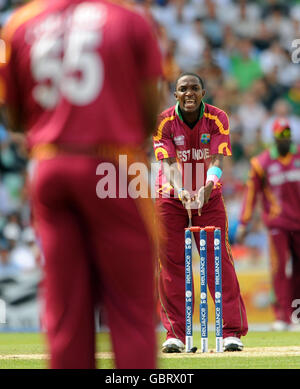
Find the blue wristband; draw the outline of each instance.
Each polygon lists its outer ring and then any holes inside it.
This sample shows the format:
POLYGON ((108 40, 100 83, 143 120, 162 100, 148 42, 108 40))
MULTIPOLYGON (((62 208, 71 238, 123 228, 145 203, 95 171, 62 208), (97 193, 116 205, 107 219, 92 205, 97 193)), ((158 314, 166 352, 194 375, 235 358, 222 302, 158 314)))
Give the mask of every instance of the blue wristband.
POLYGON ((220 179, 222 175, 222 170, 218 167, 214 166, 214 167, 209 168, 207 172, 207 175, 215 175, 220 179))

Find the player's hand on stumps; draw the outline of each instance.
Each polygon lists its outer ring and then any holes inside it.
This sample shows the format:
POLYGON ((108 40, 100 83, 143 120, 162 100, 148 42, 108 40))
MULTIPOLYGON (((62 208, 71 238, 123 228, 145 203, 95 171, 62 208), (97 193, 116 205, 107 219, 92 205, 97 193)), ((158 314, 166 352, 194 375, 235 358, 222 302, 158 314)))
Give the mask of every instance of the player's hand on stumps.
POLYGON ((213 185, 214 185, 212 181, 209 181, 206 185, 200 188, 197 195, 196 200, 198 204, 198 214, 200 217, 201 213, 201 210, 204 205, 208 203, 213 187, 213 185))
POLYGON ((198 214, 200 217, 201 213, 201 210, 204 204, 204 196, 205 188, 204 186, 200 188, 198 192, 196 200, 198 205, 198 214))
POLYGON ((191 219, 192 215, 191 210, 191 204, 194 199, 191 196, 189 192, 185 189, 182 189, 178 190, 178 196, 181 201, 183 205, 186 209, 187 210, 189 219, 191 219))

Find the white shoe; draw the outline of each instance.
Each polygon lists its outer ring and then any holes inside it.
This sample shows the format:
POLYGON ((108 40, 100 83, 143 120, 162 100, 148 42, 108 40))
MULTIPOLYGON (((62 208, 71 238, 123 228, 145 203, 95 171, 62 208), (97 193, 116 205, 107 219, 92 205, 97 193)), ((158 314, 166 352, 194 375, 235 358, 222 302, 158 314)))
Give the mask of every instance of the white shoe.
POLYGON ((285 322, 281 320, 276 320, 276 321, 272 323, 271 328, 272 331, 287 331, 288 329, 288 324, 285 322))
POLYGON ((169 338, 163 343, 162 348, 162 352, 165 353, 180 353, 184 350, 185 346, 182 341, 176 338, 169 338))
POLYGON ((244 346, 240 339, 236 337, 227 337, 223 339, 223 347, 224 351, 242 351, 244 346))

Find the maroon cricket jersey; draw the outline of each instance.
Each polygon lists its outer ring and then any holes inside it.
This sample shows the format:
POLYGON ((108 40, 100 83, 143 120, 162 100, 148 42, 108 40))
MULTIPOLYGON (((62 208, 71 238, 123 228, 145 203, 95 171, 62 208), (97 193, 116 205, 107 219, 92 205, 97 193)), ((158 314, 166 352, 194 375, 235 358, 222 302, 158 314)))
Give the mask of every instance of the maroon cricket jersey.
MULTIPOLYGON (((192 129, 183 121, 178 105, 178 103, 161 113, 159 117, 156 135, 153 137, 154 151, 157 160, 161 161, 165 158, 176 158, 183 175, 183 183, 192 181, 191 185, 193 194, 198 191, 205 183, 207 172, 211 159, 211 155, 220 154, 227 156, 231 155, 230 133, 228 117, 225 112, 218 108, 209 104, 202 102, 200 109, 200 116, 198 121, 192 129), (191 180, 186 177, 191 174, 191 180), (191 165, 187 169, 187 164, 191 165)), ((174 197, 174 189, 169 183, 163 173, 161 165, 156 182, 157 189, 160 193, 174 197)), ((211 197, 221 192, 221 184, 217 183, 212 192, 211 197)))
POLYGON ((91 145, 108 143, 135 146, 144 141, 145 135, 141 100, 138 95, 142 82, 157 78, 161 73, 161 56, 156 39, 148 21, 144 17, 125 2, 100 0, 48 0, 32 2, 16 11, 5 27, 3 37, 6 43, 7 63, 1 67, 0 92, 5 103, 13 107, 21 107, 21 118, 27 132, 29 147, 42 144, 70 144, 91 145))
POLYGON ((284 157, 280 157, 275 146, 270 149, 265 151, 258 156, 251 159, 251 168, 247 185, 246 193, 243 205, 240 219, 242 224, 246 225, 250 221, 259 192, 262 196, 263 214, 263 218, 265 225, 269 228, 281 228, 287 230, 300 230, 300 146, 292 145, 289 153, 284 157))

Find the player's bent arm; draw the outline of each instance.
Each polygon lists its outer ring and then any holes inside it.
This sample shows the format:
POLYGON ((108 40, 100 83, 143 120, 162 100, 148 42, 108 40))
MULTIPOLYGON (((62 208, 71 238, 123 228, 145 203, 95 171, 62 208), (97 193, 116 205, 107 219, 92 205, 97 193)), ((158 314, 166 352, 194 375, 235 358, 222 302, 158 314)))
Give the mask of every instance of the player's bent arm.
POLYGON ((175 190, 178 194, 183 188, 182 187, 182 175, 178 167, 176 158, 175 157, 171 157, 169 158, 165 158, 162 160, 163 164, 163 172, 170 184, 175 190))
POLYGON ((212 191, 214 187, 221 177, 222 173, 223 161, 223 154, 215 154, 211 156, 211 161, 208 168, 206 182, 204 186, 200 188, 197 195, 198 209, 198 214, 200 217, 203 205, 207 204, 211 195, 212 191))
POLYGON ((222 174, 223 164, 223 160, 224 156, 221 154, 215 154, 211 156, 211 160, 207 173, 207 177, 205 185, 204 194, 204 204, 206 204, 209 200, 212 190, 215 185, 220 179, 222 174))
POLYGON ((211 161, 209 167, 209 168, 215 166, 220 168, 221 170, 223 167, 223 163, 224 155, 222 154, 215 154, 211 156, 211 161))
POLYGON ((242 208, 240 216, 240 222, 237 231, 235 239, 237 243, 243 243, 244 239, 247 234, 247 227, 251 220, 253 215, 259 193, 261 189, 262 182, 262 178, 258 175, 253 165, 249 173, 248 179, 246 184, 246 188, 243 200, 242 208))
POLYGON ((189 191, 188 191, 184 188, 183 187, 183 183, 182 174, 179 168, 178 167, 178 163, 175 157, 171 157, 169 158, 165 158, 161 161, 163 161, 163 172, 171 186, 173 186, 173 187, 179 198, 182 202, 185 207, 185 204, 191 201, 191 197, 189 191))

